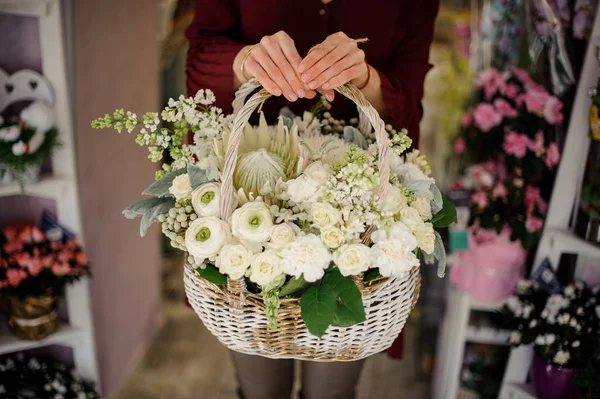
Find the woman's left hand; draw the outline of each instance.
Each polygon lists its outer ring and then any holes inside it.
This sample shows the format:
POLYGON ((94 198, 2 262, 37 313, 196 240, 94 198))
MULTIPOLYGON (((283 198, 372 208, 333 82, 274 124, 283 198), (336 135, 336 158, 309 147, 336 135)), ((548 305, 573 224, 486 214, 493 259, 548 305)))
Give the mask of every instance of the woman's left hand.
POLYGON ((348 82, 361 86, 365 83, 368 78, 368 67, 365 61, 365 54, 363 50, 359 49, 357 43, 352 41, 344 32, 339 32, 327 37, 320 47, 318 47, 309 53, 301 62, 298 67, 298 73, 303 81, 311 89, 321 89, 327 91, 332 90, 348 82), (334 45, 339 42, 340 44, 334 45))

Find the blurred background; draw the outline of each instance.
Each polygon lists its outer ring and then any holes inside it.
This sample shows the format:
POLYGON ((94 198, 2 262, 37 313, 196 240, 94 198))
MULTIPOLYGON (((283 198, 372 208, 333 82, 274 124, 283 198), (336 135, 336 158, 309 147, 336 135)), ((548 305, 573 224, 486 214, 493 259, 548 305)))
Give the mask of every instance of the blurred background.
MULTIPOLYGON (((600 73, 599 30, 595 0, 441 0, 430 57, 433 67, 426 79, 420 150, 428 157, 438 185, 457 207, 459 221, 444 234, 451 270, 440 280, 434 268, 422 266, 421 298, 406 327, 402 358, 385 352, 369 358, 358 385, 358 398, 544 398, 532 380, 534 352, 550 365, 562 366, 552 342, 535 340, 551 330, 524 330, 526 300, 512 295, 519 277, 527 277, 545 295, 568 295, 569 284, 581 280, 591 288, 600 282, 600 194, 600 135, 594 137, 596 81, 600 73), (511 129, 498 98, 516 102, 523 131, 510 135, 511 129), (535 109, 530 89, 543 98, 541 108, 535 109), (503 91, 512 84, 523 95, 503 91)), ((142 240, 137 223, 123 218, 121 210, 138 198, 156 169, 134 140, 91 128, 89 121, 120 106, 140 113, 163 108, 169 99, 186 93, 184 70, 188 45, 183 33, 196 13, 194 0, 0 0, 0 115, 3 128, 15 114, 24 120, 32 101, 50 103, 59 144, 51 153, 29 133, 25 155, 39 151, 35 171, 11 172, 12 155, 0 151, 0 228, 17 225, 38 226, 46 235, 58 234, 65 239, 77 238, 91 266, 91 275, 66 284, 65 298, 57 303, 56 318, 21 331, 8 321, 19 310, 11 300, 10 276, 5 275, 0 291, 5 291, 0 309, 0 398, 18 374, 39 397, 83 398, 97 391, 105 398, 235 398, 237 387, 228 351, 207 331, 185 300, 182 277, 184 256, 172 248, 155 225, 142 240), (73 368, 83 380, 64 377, 59 386, 44 390, 45 380, 37 375, 41 361, 51 375, 66 375, 73 368)), ((583 376, 579 397, 600 398, 597 339, 569 366, 583 376)), ((591 335, 596 335, 600 311, 592 306, 590 321, 591 335)), ((576 339, 552 329, 557 338, 577 349, 576 339)), ((21 319, 44 305, 32 303, 21 319)), ((11 131, 4 129, 0 141, 9 142, 11 131)), ((10 242, 10 233, 5 231, 0 243, 10 242)))

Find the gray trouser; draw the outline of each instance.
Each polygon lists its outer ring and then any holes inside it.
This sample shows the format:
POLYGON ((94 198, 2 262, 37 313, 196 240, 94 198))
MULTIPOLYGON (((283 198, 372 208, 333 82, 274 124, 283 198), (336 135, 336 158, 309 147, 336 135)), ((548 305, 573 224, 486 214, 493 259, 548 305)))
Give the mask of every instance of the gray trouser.
MULTIPOLYGON (((294 375, 294 361, 290 359, 280 359, 276 360, 258 356, 248 355, 230 351, 235 366, 237 379, 244 399, 289 399, 292 391, 294 375)), ((358 382, 362 368, 365 360, 350 362, 314 362, 302 361, 302 399, 351 399, 355 397, 355 387, 358 382)))

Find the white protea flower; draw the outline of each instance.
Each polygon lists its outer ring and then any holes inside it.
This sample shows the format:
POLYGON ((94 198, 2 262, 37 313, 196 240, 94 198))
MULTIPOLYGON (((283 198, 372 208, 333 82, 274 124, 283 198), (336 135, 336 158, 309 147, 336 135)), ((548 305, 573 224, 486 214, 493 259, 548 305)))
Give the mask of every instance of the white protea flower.
POLYGON ((345 155, 349 148, 349 144, 342 139, 335 135, 323 135, 314 131, 314 133, 304 134, 300 136, 300 158, 309 161, 320 160, 326 164, 330 164, 335 161, 339 161, 345 155))

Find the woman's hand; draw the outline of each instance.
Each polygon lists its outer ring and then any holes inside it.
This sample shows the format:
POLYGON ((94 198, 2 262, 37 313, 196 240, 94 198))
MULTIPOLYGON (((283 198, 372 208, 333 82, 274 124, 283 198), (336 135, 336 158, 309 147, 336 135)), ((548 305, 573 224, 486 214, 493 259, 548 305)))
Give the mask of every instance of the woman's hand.
POLYGON ((332 90, 350 81, 358 86, 364 85, 368 78, 368 67, 365 61, 365 54, 363 50, 359 49, 357 43, 352 41, 344 32, 339 32, 327 37, 320 47, 318 47, 309 53, 300 63, 297 69, 303 83, 307 84, 310 89, 317 90, 332 90), (334 45, 339 42, 340 44, 334 45))
POLYGON ((236 57, 233 66, 235 75, 239 82, 242 83, 253 77, 257 79, 267 91, 276 96, 284 95, 290 101, 295 101, 299 98, 314 98, 316 93, 301 82, 300 78, 297 72, 301 59, 292 40, 287 33, 280 31, 273 35, 263 37, 260 42, 250 49, 250 46, 243 48, 236 57), (244 63, 244 75, 241 68, 244 63))

